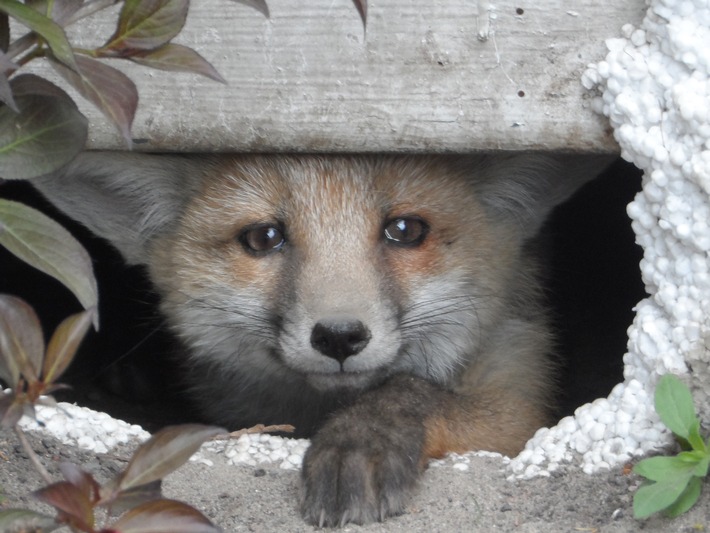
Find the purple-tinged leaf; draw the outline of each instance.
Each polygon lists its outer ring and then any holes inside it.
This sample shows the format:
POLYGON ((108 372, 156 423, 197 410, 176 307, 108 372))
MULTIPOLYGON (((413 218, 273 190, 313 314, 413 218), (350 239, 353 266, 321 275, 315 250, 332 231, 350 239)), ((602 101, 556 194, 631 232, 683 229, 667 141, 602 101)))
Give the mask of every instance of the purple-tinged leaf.
MULTIPOLYGON (((34 267, 58 280, 71 290, 83 306, 88 309, 97 306, 98 294, 91 258, 81 244, 63 227, 42 213, 21 203, 0 199, 0 244, 21 259, 34 267)), ((41 363, 36 370, 41 369, 41 363)))
MULTIPOLYGON (((16 396, 14 392, 6 393, 0 390, 0 428, 9 429, 15 427, 24 414, 24 406, 22 401, 16 401, 16 396)), ((0 531, 4 531, 1 528, 0 531)))
POLYGON ((119 478, 116 486, 118 490, 125 490, 147 484, 163 478, 186 462, 199 448, 203 442, 225 431, 221 428, 196 424, 187 424, 166 427, 155 434, 136 451, 127 467, 119 478))
POLYGON ((25 74, 13 78, 10 83, 19 112, 17 113, 5 106, 0 106, 0 177, 7 179, 27 179, 50 173, 71 161, 84 147, 88 131, 88 122, 68 95, 58 87, 38 76, 25 74))
POLYGON ((269 9, 267 4, 265 0, 232 0, 234 1, 251 7, 262 13, 266 18, 270 17, 269 9))
POLYGON ((101 500, 99 505, 109 508, 110 515, 118 515, 145 503, 163 498, 161 489, 162 485, 162 480, 156 480, 156 481, 126 490, 117 490, 116 487, 104 487, 101 492, 101 500))
POLYGON ((0 3, 0 11, 9 15, 42 37, 49 47, 56 58, 69 68, 73 69, 76 68, 75 57, 71 46, 62 27, 49 18, 43 15, 31 7, 15 0, 2 0, 0 3))
POLYGON ((51 338, 47 348, 41 377, 43 382, 47 384, 53 383, 62 375, 73 359, 80 344, 84 338, 95 316, 95 307, 71 316, 64 320, 57 328, 51 338))
POLYGON ((98 501, 100 488, 99 484, 95 481, 92 475, 84 471, 75 464, 67 462, 62 462, 59 466, 60 470, 66 481, 77 487, 82 494, 86 497, 89 502, 93 504, 98 501))
POLYGON ((0 378, 8 383, 10 387, 15 387, 19 379, 19 373, 28 381, 37 381, 44 354, 44 342, 41 326, 38 318, 32 307, 23 300, 10 295, 2 294, 0 298, 0 378))
POLYGON ((192 507, 182 502, 164 499, 149 502, 135 508, 128 512, 112 525, 110 529, 124 533, 217 533, 221 530, 215 526, 201 513, 192 507))
POLYGON ((19 113, 20 111, 14 99, 11 86, 9 80, 9 73, 20 67, 11 61, 4 52, 0 51, 0 104, 6 105, 16 113, 19 113))
POLYGON ((128 58, 132 61, 151 68, 168 71, 188 72, 202 75, 222 83, 227 83, 212 65, 198 53, 189 47, 170 43, 150 51, 138 51, 128 58))
POLYGON ((123 56, 124 51, 132 51, 136 49, 147 50, 154 49, 166 44, 182 30, 187 16, 189 5, 189 0, 126 0, 120 14, 117 30, 104 46, 99 51, 100 55, 113 53, 113 55, 123 56))
POLYGON ((48 16, 60 25, 65 26, 67 21, 81 8, 84 2, 83 0, 54 0, 52 3, 52 9, 51 13, 48 13, 48 8, 49 4, 48 0, 26 0, 25 3, 33 8, 37 11, 48 16))
POLYGON ((67 481, 62 481, 42 488, 32 493, 35 498, 54 507, 59 511, 59 519, 67 522, 76 528, 89 533, 93 533, 94 519, 92 504, 80 488, 67 481))
POLYGON ((83 96, 97 107, 107 118, 113 122, 129 147, 131 146, 131 128, 138 103, 138 93, 134 83, 123 73, 98 61, 82 56, 77 56, 77 71, 69 70, 61 64, 53 61, 51 63, 60 75, 68 82, 83 96))
POLYGON ((367 0, 353 0, 354 3, 362 20, 363 26, 366 26, 367 16, 367 0))
POLYGON ((63 526, 52 517, 30 510, 25 509, 7 509, 0 512, 0 530, 4 533, 27 533, 36 532, 49 533, 63 526))
POLYGON ((23 74, 13 78, 11 81, 14 93, 22 96, 29 95, 36 95, 50 97, 60 99, 64 99, 68 102, 73 103, 73 101, 65 91, 56 85, 39 76, 31 74, 23 74))

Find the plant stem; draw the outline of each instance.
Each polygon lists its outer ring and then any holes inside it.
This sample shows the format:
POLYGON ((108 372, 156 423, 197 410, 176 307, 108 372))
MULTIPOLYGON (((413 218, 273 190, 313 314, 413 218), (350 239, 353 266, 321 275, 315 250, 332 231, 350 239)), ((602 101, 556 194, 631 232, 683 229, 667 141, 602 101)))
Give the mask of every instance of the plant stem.
POLYGON ((30 49, 33 45, 37 44, 37 35, 33 32, 29 32, 11 43, 6 54, 8 58, 12 59, 25 52, 30 49))
POLYGON ((14 429, 25 451, 36 470, 44 480, 45 482, 49 484, 53 483, 53 479, 45 468, 32 448, 26 436, 20 427, 17 424, 14 429))

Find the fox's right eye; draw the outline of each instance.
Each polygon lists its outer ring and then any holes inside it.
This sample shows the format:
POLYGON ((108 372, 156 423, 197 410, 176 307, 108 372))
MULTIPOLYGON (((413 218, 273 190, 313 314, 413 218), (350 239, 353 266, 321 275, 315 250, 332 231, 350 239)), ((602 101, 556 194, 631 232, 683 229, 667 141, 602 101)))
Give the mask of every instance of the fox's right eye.
POLYGON ((282 248, 285 242, 284 232, 281 227, 270 224, 260 224, 245 227, 239 235, 238 240, 247 251, 256 254, 264 254, 277 251, 282 248))

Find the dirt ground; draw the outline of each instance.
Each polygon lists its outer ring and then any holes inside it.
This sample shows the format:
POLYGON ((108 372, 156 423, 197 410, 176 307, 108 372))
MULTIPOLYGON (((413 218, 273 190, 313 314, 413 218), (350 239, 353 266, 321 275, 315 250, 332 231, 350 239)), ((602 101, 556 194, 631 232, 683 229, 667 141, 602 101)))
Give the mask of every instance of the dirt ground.
MULTIPOLYGON (((476 456, 465 472, 446 464, 429 468, 406 513, 382 523, 345 526, 342 531, 408 532, 415 531, 438 532, 503 531, 538 532, 700 532, 710 530, 710 492, 706 489, 699 503, 688 514, 673 520, 657 517, 642 521, 633 520, 631 509, 633 492, 640 480, 632 474, 625 474, 622 468, 591 476, 574 469, 545 478, 522 481, 508 481, 501 459, 476 456)), ((199 509, 226 532, 309 532, 318 530, 303 522, 298 512, 299 474, 270 465, 255 467, 228 465, 222 455, 204 454, 215 464, 189 463, 164 480, 164 494, 168 497, 185 501, 199 509)), ((40 509, 27 494, 41 485, 40 479, 31 466, 14 433, 6 431, 0 433, 0 508, 31 506, 40 509)), ((63 445, 52 438, 29 433, 32 445, 52 474, 59 478, 57 467, 59 462, 68 460, 81 465, 103 483, 124 467, 131 452, 130 446, 106 455, 96 455, 63 445)))

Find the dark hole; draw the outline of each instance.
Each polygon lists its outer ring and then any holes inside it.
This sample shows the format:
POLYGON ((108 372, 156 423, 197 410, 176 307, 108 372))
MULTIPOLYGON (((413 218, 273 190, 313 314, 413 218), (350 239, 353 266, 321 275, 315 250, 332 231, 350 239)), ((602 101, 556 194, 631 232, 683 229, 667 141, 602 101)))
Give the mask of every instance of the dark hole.
POLYGON ((521 97, 521 98, 525 96, 525 92, 523 90, 519 90, 517 93, 518 96, 521 97))
POLYGON ((522 8, 516 8, 516 14, 519 15, 523 15, 524 13, 524 9, 522 8))
POLYGON ((560 376, 561 398, 560 415, 572 414, 576 407, 600 397, 606 397, 613 387, 623 380, 623 355, 626 351, 627 331, 634 317, 633 307, 646 296, 639 269, 642 252, 635 239, 625 207, 641 188, 641 172, 634 166, 619 160, 598 178, 584 187, 570 200, 556 209, 547 225, 552 249, 548 288, 558 335, 559 353, 565 365, 560 376))
MULTIPOLYGON (((170 359, 175 347, 157 310, 157 299, 142 268, 126 266, 119 254, 105 242, 56 211, 26 183, 10 181, 0 185, 0 197, 18 200, 41 210, 63 225, 86 247, 93 260, 95 273, 99 284, 101 327, 99 332, 89 332, 72 364, 60 381, 71 386, 71 390, 58 392, 53 396, 60 401, 67 401, 109 413, 115 417, 139 424, 149 430, 189 420, 189 404, 181 397, 182 389, 176 363, 170 359)), ((82 309, 69 291, 58 282, 26 265, 0 246, 0 292, 20 296, 36 309, 47 337, 65 317, 82 309)))

